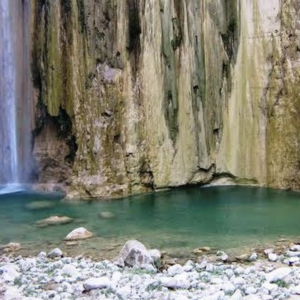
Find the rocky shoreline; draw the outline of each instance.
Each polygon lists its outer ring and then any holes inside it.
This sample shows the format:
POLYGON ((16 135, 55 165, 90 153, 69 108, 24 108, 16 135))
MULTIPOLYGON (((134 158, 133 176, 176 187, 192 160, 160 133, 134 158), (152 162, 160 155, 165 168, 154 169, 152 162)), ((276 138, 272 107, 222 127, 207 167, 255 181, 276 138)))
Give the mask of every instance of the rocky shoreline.
POLYGON ((8 254, 0 256, 0 299, 7 300, 33 300, 52 299, 57 300, 80 299, 109 299, 113 300, 128 299, 148 299, 185 300, 190 299, 221 300, 233 300, 246 299, 250 300, 295 299, 300 299, 300 245, 292 244, 281 254, 272 249, 265 249, 263 254, 254 252, 232 262, 226 253, 219 251, 213 255, 200 255, 196 261, 189 260, 180 265, 174 260, 165 260, 157 249, 147 250, 144 245, 137 241, 128 241, 122 248, 118 257, 113 261, 104 260, 96 261, 83 256, 71 257, 64 257, 64 253, 59 249, 54 249, 48 253, 42 251, 36 257, 25 257, 8 254))

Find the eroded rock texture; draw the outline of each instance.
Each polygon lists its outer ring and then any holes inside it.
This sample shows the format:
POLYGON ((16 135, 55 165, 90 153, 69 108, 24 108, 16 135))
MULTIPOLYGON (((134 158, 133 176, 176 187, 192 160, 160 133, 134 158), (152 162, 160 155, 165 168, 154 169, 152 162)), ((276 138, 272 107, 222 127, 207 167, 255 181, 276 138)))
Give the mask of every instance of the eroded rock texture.
POLYGON ((39 164, 39 182, 66 183, 69 198, 109 197, 189 184, 204 183, 221 176, 227 176, 238 182, 249 182, 283 188, 300 188, 299 109, 300 50, 299 41, 300 8, 298 0, 225 0, 194 0, 35 0, 32 9, 32 72, 36 95, 36 123, 34 152, 39 164))

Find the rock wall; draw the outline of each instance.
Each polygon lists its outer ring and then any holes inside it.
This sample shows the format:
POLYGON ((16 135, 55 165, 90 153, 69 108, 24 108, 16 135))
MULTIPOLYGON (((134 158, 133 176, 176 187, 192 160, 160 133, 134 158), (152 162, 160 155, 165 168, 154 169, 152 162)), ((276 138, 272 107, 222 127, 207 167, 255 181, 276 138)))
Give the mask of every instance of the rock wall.
POLYGON ((297 0, 226 0, 194 0, 34 0, 32 6, 32 76, 35 89, 36 121, 34 152, 39 168, 39 183, 66 184, 68 198, 113 197, 131 193, 146 192, 176 186, 207 183, 223 177, 238 183, 250 183, 273 187, 300 189, 299 169, 300 164, 298 103, 300 99, 299 91, 300 49, 299 42, 300 6, 297 0))

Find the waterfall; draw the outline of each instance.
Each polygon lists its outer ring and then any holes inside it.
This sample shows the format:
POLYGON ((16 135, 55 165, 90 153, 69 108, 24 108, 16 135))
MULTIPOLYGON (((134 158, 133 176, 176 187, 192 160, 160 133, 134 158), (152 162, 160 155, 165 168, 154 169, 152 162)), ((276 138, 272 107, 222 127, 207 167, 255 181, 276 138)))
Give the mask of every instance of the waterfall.
POLYGON ((32 119, 31 114, 32 110, 30 105, 31 99, 31 80, 29 66, 29 26, 30 0, 1 0, 0 3, 0 185, 20 185, 28 182, 31 171, 31 123, 32 119))

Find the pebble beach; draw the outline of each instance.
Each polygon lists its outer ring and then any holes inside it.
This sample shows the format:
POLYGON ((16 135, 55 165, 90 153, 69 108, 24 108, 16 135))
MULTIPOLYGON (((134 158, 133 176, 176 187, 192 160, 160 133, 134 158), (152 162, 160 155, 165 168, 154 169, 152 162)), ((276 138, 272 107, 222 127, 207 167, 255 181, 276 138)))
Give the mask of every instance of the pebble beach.
POLYGON ((244 257, 242 262, 231 262, 226 252, 219 251, 212 256, 201 255, 196 261, 189 260, 181 264, 174 262, 166 263, 158 250, 147 250, 144 245, 136 241, 128 241, 121 250, 119 257, 112 261, 105 260, 97 261, 83 256, 71 257, 64 256, 63 252, 57 248, 47 252, 40 252, 37 256, 25 257, 9 254, 5 254, 0 257, 0 299, 7 300, 39 300, 50 299, 57 300, 80 299, 107 299, 116 300, 125 299, 194 300, 198 299, 211 300, 233 300, 246 299, 250 300, 295 299, 300 299, 300 245, 294 244, 289 246, 283 253, 279 254, 273 249, 265 249, 263 254, 252 253, 244 257))

